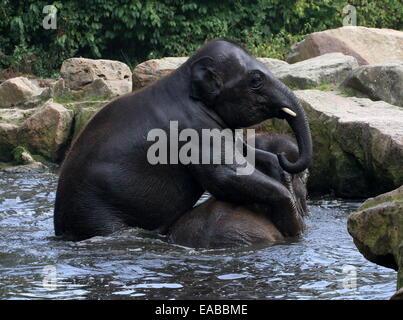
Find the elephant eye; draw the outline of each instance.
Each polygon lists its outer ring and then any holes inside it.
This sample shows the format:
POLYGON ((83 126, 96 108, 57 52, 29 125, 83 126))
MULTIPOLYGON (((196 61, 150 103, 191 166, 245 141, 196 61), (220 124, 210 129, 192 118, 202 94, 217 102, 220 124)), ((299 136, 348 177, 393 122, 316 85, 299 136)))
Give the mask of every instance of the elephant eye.
POLYGON ((251 88, 256 89, 258 89, 262 87, 264 80, 264 76, 260 71, 256 70, 250 73, 250 84, 251 88))

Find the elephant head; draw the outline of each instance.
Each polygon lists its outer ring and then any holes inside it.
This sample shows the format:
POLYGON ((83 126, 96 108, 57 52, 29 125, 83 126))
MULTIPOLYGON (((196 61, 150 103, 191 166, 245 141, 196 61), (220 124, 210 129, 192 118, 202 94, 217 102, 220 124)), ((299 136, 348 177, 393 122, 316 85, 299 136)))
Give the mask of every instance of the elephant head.
POLYGON ((291 127, 296 137, 299 151, 299 157, 293 164, 282 154, 278 154, 279 163, 284 170, 290 173, 299 173, 307 168, 312 156, 312 141, 308 122, 304 111, 295 94, 272 74, 264 65, 251 56, 241 47, 227 40, 215 40, 208 43, 193 55, 186 64, 191 77, 190 96, 194 99, 201 101, 208 108, 214 111, 227 126, 232 129, 246 127, 257 124, 267 119, 276 117, 287 121, 291 127))

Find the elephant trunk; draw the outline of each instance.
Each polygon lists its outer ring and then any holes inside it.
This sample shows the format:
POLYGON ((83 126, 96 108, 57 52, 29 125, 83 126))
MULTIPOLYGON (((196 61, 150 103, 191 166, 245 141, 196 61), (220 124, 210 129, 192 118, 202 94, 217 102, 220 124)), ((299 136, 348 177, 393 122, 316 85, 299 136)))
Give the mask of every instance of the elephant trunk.
POLYGON ((308 167, 312 157, 312 139, 308 121, 303 108, 294 93, 289 88, 284 86, 286 88, 288 100, 290 101, 290 105, 284 107, 282 110, 285 114, 285 118, 292 129, 295 135, 297 141, 299 152, 299 156, 296 162, 292 163, 286 158, 284 154, 279 154, 278 157, 280 165, 285 171, 293 174, 301 172, 308 167))

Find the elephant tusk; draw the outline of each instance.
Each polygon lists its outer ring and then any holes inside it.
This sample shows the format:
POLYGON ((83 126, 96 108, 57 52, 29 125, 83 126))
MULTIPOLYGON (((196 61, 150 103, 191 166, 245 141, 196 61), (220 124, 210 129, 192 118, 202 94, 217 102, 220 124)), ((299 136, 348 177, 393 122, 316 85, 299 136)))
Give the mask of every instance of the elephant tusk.
POLYGON ((298 116, 297 115, 295 112, 290 109, 286 107, 283 107, 281 110, 290 115, 294 117, 298 116))

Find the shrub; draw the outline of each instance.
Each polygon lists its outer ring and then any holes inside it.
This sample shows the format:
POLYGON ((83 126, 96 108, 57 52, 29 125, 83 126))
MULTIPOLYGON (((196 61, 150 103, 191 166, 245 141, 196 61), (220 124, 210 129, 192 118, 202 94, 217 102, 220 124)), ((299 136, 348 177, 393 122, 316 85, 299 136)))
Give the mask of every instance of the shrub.
MULTIPOLYGON (((58 9, 56 30, 46 30, 41 26, 45 15, 42 11, 43 7, 49 4, 49 0, 1 0, 0 5, 0 69, 10 68, 16 72, 31 73, 43 76, 49 76, 58 71, 63 60, 75 56, 84 56, 90 58, 103 58, 120 60, 132 66, 145 59, 162 57, 187 55, 209 39, 220 37, 230 38, 241 43, 255 55, 283 58, 290 45, 302 39, 304 34, 342 26, 342 9, 347 2, 343 0, 294 0, 290 1, 276 0, 237 0, 229 1, 163 0, 159 1, 145 0, 85 0, 55 1, 51 3, 58 9)), ((403 6, 401 0, 348 0, 357 8, 358 24, 370 27, 379 27, 401 29, 403 6)))

